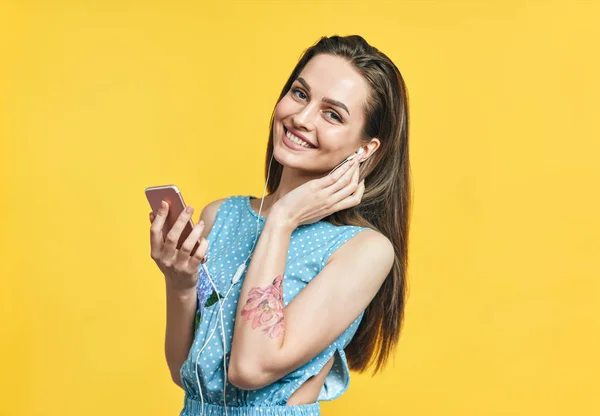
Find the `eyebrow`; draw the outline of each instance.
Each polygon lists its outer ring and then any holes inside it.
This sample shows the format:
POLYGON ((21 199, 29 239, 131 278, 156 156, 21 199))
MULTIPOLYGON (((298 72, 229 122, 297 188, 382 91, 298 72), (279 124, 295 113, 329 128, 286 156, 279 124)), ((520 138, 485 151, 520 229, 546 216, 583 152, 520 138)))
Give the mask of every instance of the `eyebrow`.
MULTIPOLYGON (((332 105, 337 106, 343 109, 350 115, 349 111, 345 104, 342 103, 342 102, 325 97, 321 100, 332 105)), ((301 77, 297 77, 297 81, 301 83, 307 90, 310 93, 311 89, 307 82, 301 77)))

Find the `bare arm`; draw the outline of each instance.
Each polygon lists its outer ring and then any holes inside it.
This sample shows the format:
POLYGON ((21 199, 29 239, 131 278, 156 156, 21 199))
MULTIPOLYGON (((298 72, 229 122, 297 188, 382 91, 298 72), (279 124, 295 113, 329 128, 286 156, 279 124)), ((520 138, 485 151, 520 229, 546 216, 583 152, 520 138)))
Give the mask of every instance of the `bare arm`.
MULTIPOLYGON (((189 289, 183 290, 170 287, 166 279, 166 312, 165 355, 171 376, 175 384, 183 388, 183 386, 180 375, 180 370, 188 355, 193 342, 194 332, 194 323, 197 304, 197 298, 196 287, 189 289)), ((224 200, 217 200, 207 205, 202 212, 200 218, 205 224, 201 237, 207 237, 214 223, 218 209, 224 200)))
POLYGON ((334 341, 360 314, 368 306, 391 269, 394 258, 394 248, 386 237, 372 230, 366 230, 353 237, 332 255, 328 265, 283 309, 282 279, 291 231, 270 215, 261 235, 244 281, 238 305, 228 375, 231 383, 242 389, 257 389, 274 382, 310 360, 334 341))
POLYGON ((238 303, 228 376, 232 384, 243 389, 256 389, 274 382, 310 360, 342 334, 369 304, 390 272, 395 259, 394 246, 385 236, 373 230, 365 230, 352 237, 333 253, 325 266, 287 306, 283 307, 283 276, 291 234, 299 224, 310 223, 334 212, 359 204, 364 191, 364 180, 359 182, 359 165, 355 159, 326 177, 306 182, 286 194, 272 207, 246 274, 238 303))
POLYGON ((166 314, 165 355, 170 372, 174 383, 183 388, 182 382, 179 372, 183 364, 187 357, 193 341, 193 330, 196 306, 197 302, 196 288, 185 292, 176 291, 170 288, 166 284, 166 314))

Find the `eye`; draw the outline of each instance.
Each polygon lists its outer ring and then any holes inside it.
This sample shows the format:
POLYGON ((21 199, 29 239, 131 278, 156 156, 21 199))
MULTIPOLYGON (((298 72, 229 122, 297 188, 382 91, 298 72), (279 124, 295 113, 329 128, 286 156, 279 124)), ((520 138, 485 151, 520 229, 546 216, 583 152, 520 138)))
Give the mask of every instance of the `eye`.
POLYGON ((307 98, 305 93, 300 89, 299 88, 296 88, 292 89, 292 94, 293 94, 297 97, 303 100, 307 98), (299 95, 300 93, 302 95, 299 95), (298 92, 299 94, 297 94, 298 92))
POLYGON ((326 112, 330 114, 331 114, 331 118, 339 122, 342 122, 342 120, 340 116, 334 111, 330 111, 332 110, 326 112))

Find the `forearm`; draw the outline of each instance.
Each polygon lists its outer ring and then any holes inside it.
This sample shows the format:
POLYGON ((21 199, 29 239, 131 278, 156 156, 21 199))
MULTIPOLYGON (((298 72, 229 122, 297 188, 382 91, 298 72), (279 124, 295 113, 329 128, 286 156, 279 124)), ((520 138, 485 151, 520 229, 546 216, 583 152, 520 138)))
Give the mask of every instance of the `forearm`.
POLYGON ((261 234, 244 280, 239 299, 231 354, 230 369, 231 375, 239 380, 245 380, 250 373, 254 376, 269 372, 268 365, 276 360, 282 348, 285 334, 285 320, 283 306, 283 280, 290 238, 294 227, 284 221, 279 221, 275 215, 270 215, 261 234))
POLYGON ((194 321, 197 302, 196 288, 184 292, 171 289, 167 284, 166 291, 166 307, 167 311, 166 322, 165 349, 165 354, 167 362, 173 381, 182 388, 182 384, 179 372, 189 353, 193 340, 194 321))

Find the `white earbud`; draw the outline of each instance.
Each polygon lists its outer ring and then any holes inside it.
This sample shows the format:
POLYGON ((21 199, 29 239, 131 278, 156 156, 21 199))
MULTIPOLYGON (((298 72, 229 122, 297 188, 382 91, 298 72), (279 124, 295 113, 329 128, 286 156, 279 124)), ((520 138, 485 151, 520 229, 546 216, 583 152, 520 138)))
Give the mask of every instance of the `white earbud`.
POLYGON ((359 156, 365 152, 364 148, 362 147, 360 147, 357 151, 346 159, 347 160, 349 160, 354 159, 354 158, 359 156))

